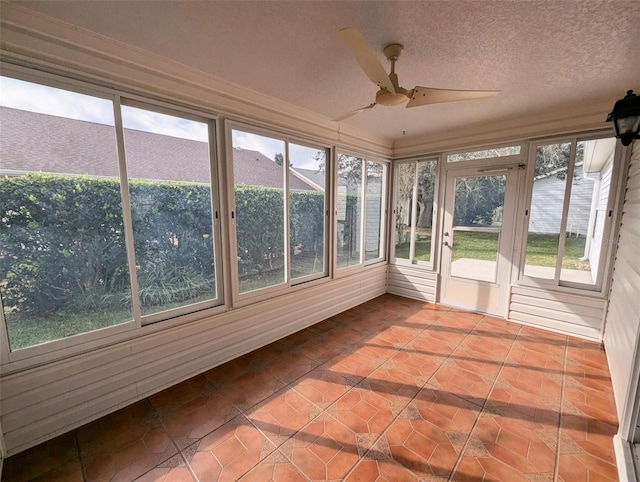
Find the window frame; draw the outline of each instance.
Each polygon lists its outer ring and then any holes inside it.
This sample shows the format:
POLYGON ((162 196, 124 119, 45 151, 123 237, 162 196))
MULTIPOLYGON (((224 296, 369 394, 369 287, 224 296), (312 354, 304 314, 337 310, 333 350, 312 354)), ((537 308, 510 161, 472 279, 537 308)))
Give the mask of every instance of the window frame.
MULTIPOLYGON (((515 281, 517 285, 556 291, 564 291, 596 296, 603 296, 611 260, 610 257, 612 242, 604 242, 615 233, 616 207, 618 203, 623 150, 616 142, 612 162, 611 183, 606 206, 606 216, 602 233, 603 241, 598 262, 596 283, 588 284, 562 280, 562 263, 566 236, 559 236, 558 246, 554 278, 550 279, 525 275, 525 265, 535 172, 536 156, 536 151, 539 146, 564 143, 570 143, 570 157, 567 169, 567 180, 572 179, 575 166, 578 142, 612 138, 611 132, 607 130, 594 131, 596 132, 533 139, 529 144, 527 152, 523 202, 521 223, 519 227, 521 233, 520 252, 517 262, 515 281)), ((572 182, 567 182, 565 186, 565 192, 563 200, 560 232, 566 231, 572 191, 572 182)))
POLYGON ((334 201, 333 210, 333 233, 332 242, 333 250, 332 263, 334 278, 338 278, 352 274, 373 265, 379 264, 387 261, 388 242, 387 237, 389 204, 389 179, 392 163, 388 160, 340 147, 334 147, 334 164, 332 169, 333 179, 332 185, 334 201), (338 194, 338 180, 339 158, 340 154, 357 158, 362 160, 362 185, 359 190, 362 197, 360 209, 360 262, 343 268, 338 266, 337 246, 338 218, 337 206, 338 194), (384 167, 384 171, 381 191, 382 195, 380 220, 379 249, 380 256, 366 261, 366 198, 368 181, 367 176, 367 162, 381 163, 384 167))
POLYGON ((220 208, 223 190, 218 174, 220 162, 217 152, 218 146, 217 133, 218 115, 173 103, 159 100, 92 83, 2 62, 2 76, 110 101, 114 111, 114 145, 118 158, 120 191, 122 203, 122 211, 129 276, 131 281, 132 311, 131 319, 119 324, 72 335, 11 351, 4 310, 0 298, 0 362, 3 372, 23 369, 38 363, 46 363, 52 360, 103 346, 128 340, 201 319, 225 311, 226 285, 223 275, 223 257, 224 241, 220 208), (145 109, 207 123, 208 129, 211 198, 212 206, 212 227, 214 236, 214 246, 216 285, 216 298, 202 302, 141 316, 137 299, 137 284, 132 283, 136 279, 130 204, 127 175, 121 105, 141 106, 145 109))
MULTIPOLYGON (((201 116, 190 111, 183 111, 168 106, 116 95, 118 105, 113 107, 116 117, 116 124, 120 123, 122 129, 116 131, 117 136, 123 135, 122 143, 123 149, 119 156, 120 160, 120 179, 123 201, 126 199, 125 229, 127 233, 127 249, 133 261, 133 266, 138 266, 135 257, 135 242, 130 198, 129 179, 127 169, 125 129, 122 123, 122 105, 148 111, 155 113, 168 115, 202 123, 207 125, 208 136, 209 170, 209 183, 212 215, 211 222, 212 234, 214 238, 213 249, 214 270, 216 283, 216 297, 211 299, 145 315, 140 314, 140 302, 134 304, 134 320, 140 318, 142 326, 191 313, 213 308, 224 303, 224 289, 222 273, 222 250, 221 241, 222 237, 220 221, 220 194, 221 190, 218 183, 216 145, 216 126, 213 119, 201 116)), ((138 294, 139 287, 136 270, 131 270, 132 299, 139 299, 138 294)))
MULTIPOLYGON (((390 251, 390 264, 402 266, 416 267, 430 271, 434 271, 437 264, 435 258, 437 253, 435 240, 437 239, 439 223, 439 191, 441 172, 441 156, 427 156, 398 160, 393 164, 393 192, 390 225, 390 241, 389 245, 390 251), (413 163, 415 164, 412 197, 412 212, 416 214, 417 200, 418 176, 419 162, 435 162, 436 167, 435 171, 434 186, 432 200, 433 205, 432 210, 432 218, 430 254, 430 261, 415 260, 411 258, 411 247, 410 250, 410 259, 396 258, 395 254, 396 228, 395 218, 398 199, 398 178, 400 165, 413 163)), ((415 216, 412 214, 411 223, 411 246, 415 245, 415 229, 414 220, 415 216)), ((413 251, 415 255, 415 247, 413 251)))
POLYGON ((289 175, 289 145, 293 144, 305 147, 315 148, 325 153, 325 186, 330 186, 332 161, 331 150, 330 146, 323 146, 317 142, 311 141, 263 127, 259 127, 239 121, 224 119, 224 133, 226 149, 226 178, 228 197, 229 247, 231 258, 237 261, 230 263, 230 275, 231 301, 234 308, 246 306, 256 302, 268 299, 276 295, 293 292, 306 287, 328 282, 330 278, 330 272, 332 252, 330 245, 330 224, 329 220, 332 202, 331 190, 325 187, 324 236, 324 250, 323 271, 292 280, 290 273, 290 244, 289 175), (284 195, 284 266, 285 278, 284 282, 250 291, 241 293, 239 287, 239 270, 237 260, 238 243, 236 227, 236 202, 234 188, 234 176, 232 130, 270 138, 284 143, 283 155, 284 195))

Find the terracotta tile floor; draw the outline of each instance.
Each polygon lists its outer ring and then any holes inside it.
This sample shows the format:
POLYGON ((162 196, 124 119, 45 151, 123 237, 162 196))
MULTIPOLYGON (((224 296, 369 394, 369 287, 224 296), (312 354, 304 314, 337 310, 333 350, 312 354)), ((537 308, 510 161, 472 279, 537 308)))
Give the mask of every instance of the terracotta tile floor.
POLYGON ((534 481, 587 482, 618 480, 611 440, 617 429, 613 396, 604 352, 600 345, 513 324, 498 319, 388 295, 383 296, 191 379, 90 424, 6 460, 3 481, 50 480, 236 481, 499 481, 534 481))

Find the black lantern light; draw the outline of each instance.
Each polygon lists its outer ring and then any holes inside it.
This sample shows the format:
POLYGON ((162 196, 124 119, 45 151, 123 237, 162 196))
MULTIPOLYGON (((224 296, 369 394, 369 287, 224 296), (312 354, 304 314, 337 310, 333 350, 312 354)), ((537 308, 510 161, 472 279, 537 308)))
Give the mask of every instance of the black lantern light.
POLYGON ((613 121, 616 138, 619 138, 624 146, 628 146, 634 139, 640 139, 639 130, 640 132, 640 96, 635 95, 631 89, 624 98, 616 102, 612 111, 607 118, 607 122, 613 121))

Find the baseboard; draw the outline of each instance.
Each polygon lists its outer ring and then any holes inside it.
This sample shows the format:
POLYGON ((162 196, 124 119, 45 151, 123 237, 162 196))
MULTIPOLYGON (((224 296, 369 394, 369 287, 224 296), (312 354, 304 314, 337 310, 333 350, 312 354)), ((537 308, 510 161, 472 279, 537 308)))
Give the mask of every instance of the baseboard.
POLYGON ((639 482, 634 465, 631 443, 618 435, 615 435, 613 439, 615 455, 616 457, 616 464, 618 469, 619 479, 620 482, 639 482))

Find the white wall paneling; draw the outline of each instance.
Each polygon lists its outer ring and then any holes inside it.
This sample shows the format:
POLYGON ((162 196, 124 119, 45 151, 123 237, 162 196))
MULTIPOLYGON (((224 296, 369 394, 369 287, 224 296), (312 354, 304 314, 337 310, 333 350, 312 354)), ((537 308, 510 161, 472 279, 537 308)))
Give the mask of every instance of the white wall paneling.
POLYGON ((388 270, 388 292, 393 294, 430 302, 436 302, 437 273, 422 268, 399 265, 389 265, 388 270))
POLYGON ((578 295, 555 291, 519 286, 513 286, 510 299, 508 319, 524 324, 597 341, 601 341, 601 327, 606 303, 606 299, 578 295))
POLYGON ((604 343, 610 370, 619 422, 619 429, 615 445, 618 466, 621 480, 636 480, 633 471, 631 444, 634 440, 640 407, 639 381, 640 377, 640 260, 640 248, 640 142, 635 141, 633 146, 626 179, 626 184, 612 278, 610 298, 604 331, 604 343))

